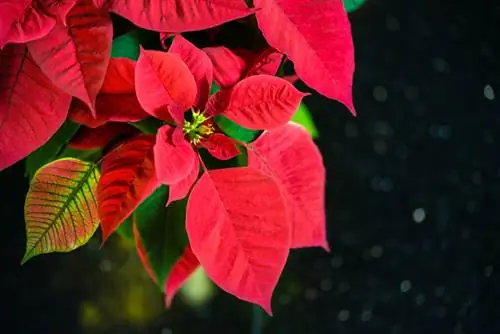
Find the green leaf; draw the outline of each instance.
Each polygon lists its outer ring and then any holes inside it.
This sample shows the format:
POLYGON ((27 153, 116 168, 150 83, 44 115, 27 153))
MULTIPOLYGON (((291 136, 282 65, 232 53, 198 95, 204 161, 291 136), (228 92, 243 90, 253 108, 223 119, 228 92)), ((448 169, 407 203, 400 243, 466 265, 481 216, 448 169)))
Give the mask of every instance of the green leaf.
POLYGON ((132 216, 129 216, 126 220, 122 222, 116 231, 121 237, 129 241, 134 241, 133 225, 133 221, 132 216))
POLYGON ((319 134, 317 129, 315 125, 309 110, 307 106, 302 102, 293 117, 292 116, 292 121, 303 126, 310 134, 314 140, 315 139, 318 138, 319 134))
POLYGON ((75 159, 83 160, 89 162, 94 162, 98 160, 102 155, 102 149, 86 150, 80 150, 67 147, 58 157, 61 158, 77 158, 75 159))
POLYGON ((344 4, 344 7, 347 12, 350 13, 356 10, 364 4, 366 0, 343 0, 344 4))
POLYGON ((211 89, 209 94, 212 95, 218 92, 219 90, 220 92, 220 88, 214 83, 212 83, 211 89))
POLYGON ((66 121, 56 133, 51 138, 48 142, 28 156, 26 160, 26 173, 30 180, 32 179, 35 173, 39 168, 52 161, 55 160, 71 138, 75 135, 80 126, 79 124, 70 121, 66 121))
POLYGON ((261 131, 248 129, 241 126, 222 115, 215 115, 214 119, 216 123, 223 132, 227 135, 232 138, 243 142, 248 143, 252 141, 257 138, 261 131))
POLYGON ((177 201, 170 204, 168 208, 165 207, 168 196, 168 188, 165 186, 161 186, 137 208, 134 213, 135 223, 141 239, 148 260, 158 280, 161 289, 163 290, 165 280, 171 268, 175 262, 182 253, 187 243, 187 236, 184 228, 186 204, 188 200, 177 201))
POLYGON ((137 60, 139 56, 140 50, 139 35, 138 31, 134 30, 130 32, 120 36, 113 40, 112 46, 111 57, 116 58, 128 58, 133 60, 137 60))
POLYGON ((27 240, 26 245, 26 251, 21 263, 23 264, 35 255, 54 252, 68 252, 85 244, 94 233, 99 224, 99 219, 96 198, 97 185, 100 174, 95 164, 71 158, 67 158, 54 161, 42 167, 36 172, 30 185, 25 204, 25 216, 27 240))
POLYGON ((142 132, 148 134, 156 134, 158 130, 163 124, 163 122, 159 120, 152 117, 149 117, 145 119, 138 122, 129 122, 129 124, 137 128, 138 129, 142 132))

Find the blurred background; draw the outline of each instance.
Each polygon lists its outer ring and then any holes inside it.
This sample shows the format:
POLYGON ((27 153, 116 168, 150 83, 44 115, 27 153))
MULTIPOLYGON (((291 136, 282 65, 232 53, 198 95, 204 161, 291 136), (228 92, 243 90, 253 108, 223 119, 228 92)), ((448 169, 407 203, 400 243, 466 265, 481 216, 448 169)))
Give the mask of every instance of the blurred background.
POLYGON ((448 0, 369 0, 350 15, 356 51, 354 98, 359 117, 354 118, 341 106, 316 94, 305 99, 320 132, 317 142, 323 154, 328 173, 327 194, 328 236, 333 251, 329 254, 319 249, 305 249, 292 252, 273 300, 274 318, 255 312, 254 308, 211 286, 198 274, 170 310, 164 310, 162 296, 144 273, 130 244, 114 237, 101 251, 97 240, 69 255, 41 256, 20 267, 24 246, 23 204, 27 186, 22 163, 1 173, 0 236, 2 273, 0 277, 1 324, 7 333, 151 333, 164 334, 217 332, 222 333, 381 333, 385 334, 438 333, 500 333, 500 240, 500 158, 500 103, 500 3, 490 0, 461 2, 448 0))

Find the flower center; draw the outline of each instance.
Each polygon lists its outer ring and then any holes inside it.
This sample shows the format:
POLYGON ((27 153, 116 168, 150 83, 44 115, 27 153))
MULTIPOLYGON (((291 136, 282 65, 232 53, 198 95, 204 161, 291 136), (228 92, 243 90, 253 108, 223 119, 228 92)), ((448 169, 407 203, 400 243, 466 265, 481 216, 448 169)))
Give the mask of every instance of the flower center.
POLYGON ((188 137, 189 142, 194 145, 198 144, 203 140, 207 138, 210 134, 214 133, 214 128, 212 122, 202 112, 192 110, 192 117, 191 121, 184 120, 183 130, 184 134, 188 137))

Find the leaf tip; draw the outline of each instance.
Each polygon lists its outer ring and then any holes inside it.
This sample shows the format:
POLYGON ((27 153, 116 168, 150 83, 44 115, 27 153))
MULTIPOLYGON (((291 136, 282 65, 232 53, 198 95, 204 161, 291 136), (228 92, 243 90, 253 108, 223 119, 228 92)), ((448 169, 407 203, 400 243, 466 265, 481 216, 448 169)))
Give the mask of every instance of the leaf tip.
POLYGON ((261 304, 258 305, 262 307, 262 308, 268 315, 272 317, 273 315, 271 304, 271 300, 270 299, 266 301, 265 301, 261 304))
POLYGON ((27 252, 23 257, 20 263, 21 267, 22 266, 28 261, 32 258, 32 255, 29 255, 31 254, 27 252))

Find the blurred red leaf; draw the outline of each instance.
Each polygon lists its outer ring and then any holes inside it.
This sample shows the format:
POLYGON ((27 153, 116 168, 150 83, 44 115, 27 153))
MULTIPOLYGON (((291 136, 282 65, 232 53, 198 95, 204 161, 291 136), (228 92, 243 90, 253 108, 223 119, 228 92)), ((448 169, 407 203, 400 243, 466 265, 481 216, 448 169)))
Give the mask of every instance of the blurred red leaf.
POLYGON ((49 79, 45 76, 29 55, 25 46, 13 44, 5 47, 0 53, 0 171, 25 157, 48 141, 64 122, 67 115, 71 97, 53 85, 49 79))
POLYGON ((74 121, 83 125, 94 128, 102 125, 108 122, 136 122, 150 116, 142 108, 135 93, 135 72, 136 62, 126 58, 111 58, 107 70, 101 89, 96 100, 96 117, 93 117, 88 107, 78 100, 74 100, 70 112, 70 118, 74 121))
POLYGON ((271 296, 286 262, 290 245, 290 233, 285 206, 279 187, 273 179, 252 168, 243 167, 213 170, 204 173, 193 189, 189 198, 187 208, 186 227, 192 250, 209 277, 224 290, 243 300, 255 303, 263 307, 266 312, 271 313, 271 296))
POLYGON ((28 43, 28 47, 31 54, 44 73, 51 79, 53 83, 71 95, 76 97, 88 105, 95 116, 95 99, 103 83, 110 57, 113 31, 111 19, 106 11, 97 8, 93 5, 92 0, 80 0, 68 13, 66 25, 59 21, 49 34, 42 38, 28 43))
POLYGON ((256 14, 259 27, 267 41, 272 47, 288 56, 294 64, 297 75, 309 86, 325 96, 340 101, 355 115, 352 99, 352 84, 354 68, 354 51, 349 21, 342 0, 326 0, 308 1, 286 0, 254 0, 254 4, 257 9, 256 14))
POLYGON ((295 124, 288 124, 279 128, 264 132, 254 143, 250 144, 248 151, 248 166, 258 169, 274 178, 281 187, 287 205, 292 233, 292 248, 309 247, 322 247, 329 251, 326 235, 325 214, 325 170, 320 152, 305 129, 295 124))
POLYGON ((82 150, 90 150, 103 148, 116 138, 122 135, 134 134, 137 130, 133 127, 127 124, 117 123, 108 123, 96 128, 81 127, 68 145, 70 148, 82 150))
POLYGON ((184 284, 199 266, 199 263, 196 257, 193 253, 189 244, 185 249, 181 257, 177 261, 174 265, 169 273, 165 283, 164 289, 165 293, 165 302, 167 307, 170 307, 174 297, 177 292, 184 284))

